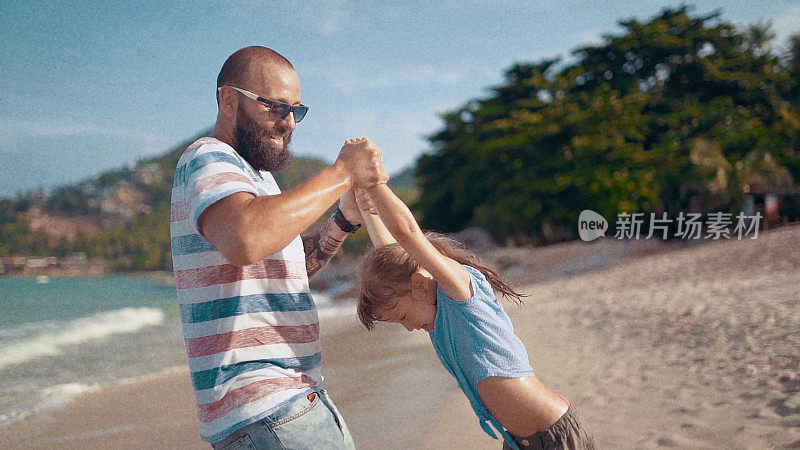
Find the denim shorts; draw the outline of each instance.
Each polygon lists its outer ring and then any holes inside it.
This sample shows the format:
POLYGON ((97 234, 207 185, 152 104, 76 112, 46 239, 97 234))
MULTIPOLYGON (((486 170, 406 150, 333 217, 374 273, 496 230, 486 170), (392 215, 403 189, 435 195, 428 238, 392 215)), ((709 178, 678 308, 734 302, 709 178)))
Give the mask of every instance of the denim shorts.
POLYGON ((236 431, 221 441, 212 444, 213 449, 219 450, 303 449, 355 449, 351 435, 341 415, 324 390, 316 390, 311 394, 301 396, 262 419, 236 431))

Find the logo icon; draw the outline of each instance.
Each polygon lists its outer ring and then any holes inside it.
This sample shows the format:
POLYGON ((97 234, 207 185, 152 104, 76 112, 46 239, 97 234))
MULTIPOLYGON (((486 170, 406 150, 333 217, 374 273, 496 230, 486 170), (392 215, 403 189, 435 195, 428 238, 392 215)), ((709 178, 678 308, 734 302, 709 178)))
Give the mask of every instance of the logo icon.
POLYGON ((591 210, 584 210, 579 214, 578 229, 580 237, 583 241, 592 241, 600 237, 604 237, 605 233, 608 228, 608 223, 604 217, 597 213, 591 210))

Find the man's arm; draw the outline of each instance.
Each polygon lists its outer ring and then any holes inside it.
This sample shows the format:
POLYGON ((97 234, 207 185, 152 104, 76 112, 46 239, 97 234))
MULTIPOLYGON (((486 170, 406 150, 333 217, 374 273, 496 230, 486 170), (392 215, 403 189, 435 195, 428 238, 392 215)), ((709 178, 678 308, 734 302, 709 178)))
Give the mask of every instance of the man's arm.
POLYGON ((248 265, 282 249, 315 221, 340 197, 354 186, 369 186, 387 179, 380 158, 380 150, 369 142, 361 142, 343 146, 336 162, 304 183, 279 195, 259 196, 243 192, 233 194, 222 199, 205 209, 198 219, 198 228, 224 256, 230 263, 239 266, 248 265))
POLYGON ((338 210, 316 230, 312 233, 302 237, 306 259, 307 270, 309 278, 315 276, 332 258, 338 249, 349 234, 359 229, 362 222, 361 213, 354 197, 354 190, 351 190, 339 199, 338 210), (341 223, 336 222, 335 215, 341 223))
POLYGON ((303 245, 305 253, 307 273, 309 278, 314 276, 330 261, 341 245, 349 233, 342 231, 332 217, 327 220, 316 230, 310 234, 302 236, 303 245))
POLYGON ((268 196, 255 196, 249 193, 236 193, 224 198, 210 206, 198 218, 198 228, 226 258, 232 264, 239 266, 249 265, 284 248, 297 236, 308 227, 335 202, 338 197, 348 190, 351 182, 347 174, 337 171, 333 166, 324 170, 303 184, 281 194, 268 196))

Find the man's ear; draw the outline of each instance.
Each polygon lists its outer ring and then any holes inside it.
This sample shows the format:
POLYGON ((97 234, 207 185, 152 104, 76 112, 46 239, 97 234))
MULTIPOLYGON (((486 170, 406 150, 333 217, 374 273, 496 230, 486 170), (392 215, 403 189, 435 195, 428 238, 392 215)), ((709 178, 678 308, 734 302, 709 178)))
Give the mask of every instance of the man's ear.
POLYGON ((218 92, 219 105, 220 111, 224 116, 231 117, 235 117, 236 112, 238 105, 236 97, 237 92, 228 86, 223 86, 218 92))

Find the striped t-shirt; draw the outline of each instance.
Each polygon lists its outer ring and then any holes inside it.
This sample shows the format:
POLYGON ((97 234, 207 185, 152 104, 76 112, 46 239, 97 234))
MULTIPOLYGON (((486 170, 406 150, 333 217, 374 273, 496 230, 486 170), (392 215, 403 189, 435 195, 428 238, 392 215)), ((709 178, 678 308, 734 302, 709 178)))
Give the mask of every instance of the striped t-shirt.
POLYGON ((197 403, 200 434, 204 441, 217 442, 238 429, 263 418, 282 405, 322 382, 318 315, 309 288, 302 240, 298 235, 286 248, 251 265, 240 267, 233 265, 198 231, 197 220, 206 207, 236 192, 248 192, 258 196, 279 194, 280 190, 271 174, 265 171, 256 171, 228 145, 214 138, 204 137, 192 143, 177 162, 171 202, 171 244, 178 300, 189 365, 197 403))

